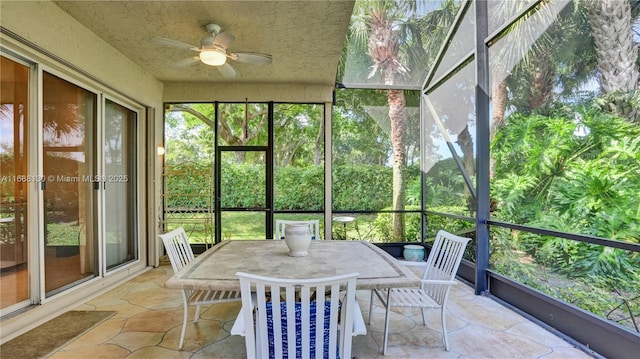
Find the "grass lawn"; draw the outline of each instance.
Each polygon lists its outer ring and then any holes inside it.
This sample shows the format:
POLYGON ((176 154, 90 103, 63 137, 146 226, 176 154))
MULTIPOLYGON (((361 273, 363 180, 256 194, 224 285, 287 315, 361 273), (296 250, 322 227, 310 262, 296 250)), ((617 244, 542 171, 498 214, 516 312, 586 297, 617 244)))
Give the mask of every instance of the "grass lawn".
MULTIPOLYGON (((232 239, 236 240, 247 239, 262 239, 266 238, 265 231, 265 216, 264 212, 226 212, 222 214, 222 236, 224 240, 232 239)), ((344 239, 346 229, 346 238, 352 240, 365 240, 376 241, 373 236, 374 232, 373 222, 376 218, 376 215, 351 215, 357 218, 356 222, 348 224, 345 226, 339 223, 333 223, 333 239, 344 239)), ((205 238, 210 244, 214 234, 211 232, 205 233, 205 228, 204 221, 193 221, 193 215, 189 215, 188 219, 183 223, 179 223, 179 219, 173 216, 170 224, 168 224, 166 230, 168 231, 181 226, 185 229, 191 243, 205 243, 205 238)), ((276 214, 275 219, 296 220, 309 220, 316 219, 320 221, 320 238, 326 238, 324 231, 324 217, 319 214, 276 214)))
MULTIPOLYGON (((246 212, 224 212, 222 216, 222 239, 265 239, 265 212, 246 212)), ((193 214, 171 214, 165 224, 165 231, 170 231, 180 226, 184 228, 191 243, 213 243, 215 226, 213 216, 203 213, 193 214)), ((355 222, 346 224, 334 222, 332 239, 346 239, 351 240, 365 240, 373 242, 385 242, 380 236, 380 229, 376 227, 377 214, 354 214, 350 216, 357 218, 355 222)), ((84 237, 76 221, 71 223, 48 223, 47 228, 47 245, 78 245, 80 237, 84 237)), ((324 217, 320 214, 276 214, 275 219, 298 220, 307 220, 316 219, 320 221, 320 236, 323 240, 327 237, 324 232, 324 217)), ((349 216, 348 214, 340 214, 339 216, 349 216)))

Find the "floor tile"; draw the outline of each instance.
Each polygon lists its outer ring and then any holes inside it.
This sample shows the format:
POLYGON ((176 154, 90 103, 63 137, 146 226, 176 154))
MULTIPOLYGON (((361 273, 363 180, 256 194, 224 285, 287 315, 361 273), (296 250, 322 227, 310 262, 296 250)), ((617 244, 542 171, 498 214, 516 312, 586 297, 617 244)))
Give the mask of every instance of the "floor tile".
MULTIPOLYGON (((173 273, 169 264, 164 264, 145 273, 110 291, 76 308, 86 310, 116 310, 117 314, 51 354, 50 359, 116 359, 120 358, 135 359, 161 358, 192 359, 246 359, 243 337, 230 335, 230 330, 241 306, 240 302, 223 303, 202 307, 198 323, 192 322, 196 307, 190 307, 183 350, 177 350, 183 318, 182 299, 179 291, 164 288, 164 283, 173 273)), ((591 357, 557 336, 489 298, 474 295, 473 289, 460 282, 452 291, 446 318, 450 351, 445 351, 439 310, 428 310, 427 325, 423 325, 420 311, 416 309, 393 309, 391 313, 387 356, 381 355, 385 310, 375 298, 367 335, 354 337, 351 355, 359 359, 474 358, 586 359, 591 357)), ((366 322, 369 311, 370 291, 359 290, 357 295, 366 322)))

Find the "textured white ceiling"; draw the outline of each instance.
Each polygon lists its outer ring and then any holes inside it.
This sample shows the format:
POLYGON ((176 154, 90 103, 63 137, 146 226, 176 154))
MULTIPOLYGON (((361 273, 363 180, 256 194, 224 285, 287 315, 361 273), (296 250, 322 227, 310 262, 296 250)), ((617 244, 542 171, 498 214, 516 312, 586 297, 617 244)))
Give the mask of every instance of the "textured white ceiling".
POLYGON ((58 6, 133 61, 162 81, 234 83, 286 83, 330 85, 334 84, 339 59, 343 46, 354 2, 349 0, 322 1, 318 0, 300 1, 284 1, 54 1, 58 6), (200 40, 208 35, 203 26, 212 21, 237 37, 228 52, 254 52, 271 54, 274 62, 269 65, 255 65, 231 61, 241 75, 235 79, 225 79, 215 68, 199 63, 184 67, 177 68, 170 65, 185 58, 195 56, 196 52, 184 49, 165 47, 153 43, 149 40, 154 36, 172 39, 196 46, 200 46, 200 40))

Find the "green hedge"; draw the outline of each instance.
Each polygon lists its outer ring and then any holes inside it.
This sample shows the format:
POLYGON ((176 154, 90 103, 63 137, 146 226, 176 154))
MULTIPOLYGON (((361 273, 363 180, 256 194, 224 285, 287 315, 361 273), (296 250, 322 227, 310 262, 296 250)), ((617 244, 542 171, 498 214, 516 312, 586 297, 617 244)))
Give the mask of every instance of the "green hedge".
MULTIPOLYGON (((334 192, 333 204, 335 209, 346 210, 379 210, 391 206, 392 172, 391 168, 380 166, 339 166, 335 167, 333 180, 334 192)), ((275 210, 322 210, 324 203, 324 166, 310 166, 308 167, 286 167, 276 168, 274 177, 275 210)), ((165 197, 167 208, 208 208, 208 190, 213 184, 212 178, 207 172, 211 169, 191 162, 167 168, 165 180, 166 190, 165 197)), ((263 207, 265 195, 264 171, 266 167, 259 165, 233 164, 224 166, 222 176, 222 207, 263 207)))
POLYGON ((338 166, 334 167, 333 178, 333 205, 334 209, 347 210, 380 210, 386 207, 390 207, 392 203, 392 169, 381 166, 359 165, 357 166, 338 166))

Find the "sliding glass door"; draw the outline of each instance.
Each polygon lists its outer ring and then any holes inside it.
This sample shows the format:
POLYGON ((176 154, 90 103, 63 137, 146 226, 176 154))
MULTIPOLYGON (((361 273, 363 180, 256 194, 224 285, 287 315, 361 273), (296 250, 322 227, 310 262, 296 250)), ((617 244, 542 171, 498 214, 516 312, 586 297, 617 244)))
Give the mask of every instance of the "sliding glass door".
POLYGON ((43 174, 45 180, 42 184, 43 195, 44 231, 44 287, 47 298, 76 283, 98 275, 98 236, 96 218, 98 182, 93 181, 97 175, 96 152, 96 136, 97 95, 49 73, 43 72, 43 174))
POLYGON ((113 101, 105 99, 103 114, 98 117, 99 99, 96 94, 51 74, 43 72, 43 174, 45 180, 42 184, 44 221, 44 290, 47 297, 86 280, 101 275, 100 262, 106 272, 139 258, 137 231, 136 179, 137 113, 113 101), (103 248, 102 262, 99 261, 99 248, 103 248))
POLYGON ((136 145, 137 113, 111 100, 105 100, 105 106, 103 148, 104 177, 99 179, 103 181, 104 199, 104 235, 106 247, 106 269, 110 270, 138 258, 138 253, 136 217, 137 210, 136 201, 136 170, 135 163, 136 145))
POLYGON ((139 137, 141 107, 66 78, 45 68, 40 70, 31 62, 15 54, 7 54, 3 51, 0 57, 0 266, 0 317, 33 304, 44 301, 82 283, 105 276, 139 260, 141 255, 138 167, 140 154, 139 137))
POLYGON ((0 67, 2 83, 0 94, 0 278, 0 307, 2 311, 10 307, 27 305, 30 294, 28 284, 29 270, 27 238, 27 200, 28 196, 27 167, 29 120, 30 105, 29 100, 29 88, 30 70, 28 66, 3 56, 0 60, 0 67))

